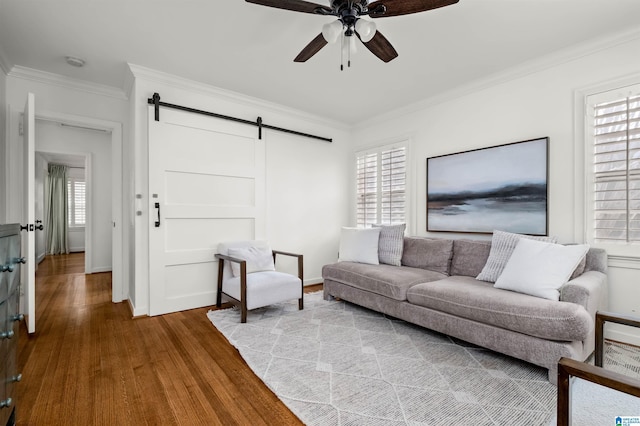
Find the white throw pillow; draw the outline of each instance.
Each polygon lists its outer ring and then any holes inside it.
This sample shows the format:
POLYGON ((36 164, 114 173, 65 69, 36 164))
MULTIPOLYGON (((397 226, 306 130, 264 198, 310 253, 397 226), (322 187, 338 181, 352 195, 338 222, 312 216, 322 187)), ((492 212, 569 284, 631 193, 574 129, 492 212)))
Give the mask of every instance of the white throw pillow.
POLYGON ((518 242, 521 238, 556 243, 556 237, 541 237, 518 234, 495 230, 493 234, 489 256, 484 267, 476 279, 491 282, 495 282, 501 274, 516 246, 518 242))
MULTIPOLYGON (((246 274, 263 271, 274 271, 275 267, 271 249, 267 247, 249 247, 247 248, 229 248, 228 251, 229 256, 241 259, 246 261, 246 274)), ((240 264, 230 261, 232 272, 235 277, 240 276, 240 264)))
POLYGON ((567 282, 578 265, 585 256, 589 248, 588 244, 566 246, 557 244, 526 239, 520 239, 502 273, 495 283, 494 288, 506 289, 534 296, 557 301, 559 300, 559 288, 567 282))
POLYGON ((379 264, 378 249, 379 239, 381 228, 368 228, 364 229, 343 227, 341 231, 341 235, 338 261, 348 261, 371 264, 379 264))
POLYGON ((376 224, 372 227, 381 229, 378 246, 379 263, 397 266, 401 266, 401 261, 403 253, 404 241, 404 233, 406 228, 406 224, 392 225, 382 225, 376 224))

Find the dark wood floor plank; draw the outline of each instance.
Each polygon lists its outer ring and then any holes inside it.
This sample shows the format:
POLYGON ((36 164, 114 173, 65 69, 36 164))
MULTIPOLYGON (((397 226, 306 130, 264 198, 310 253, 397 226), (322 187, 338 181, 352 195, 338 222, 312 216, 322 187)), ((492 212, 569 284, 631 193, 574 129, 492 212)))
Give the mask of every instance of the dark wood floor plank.
POLYGON ((115 304, 111 302, 111 275, 107 273, 85 275, 83 253, 58 256, 49 256, 39 265, 36 279, 37 321, 35 335, 28 336, 22 323, 18 346, 18 364, 24 379, 17 387, 17 425, 24 425, 235 425, 302 425, 290 411, 252 372, 237 352, 205 317, 209 307, 155 317, 131 318, 131 312, 127 302, 115 304))

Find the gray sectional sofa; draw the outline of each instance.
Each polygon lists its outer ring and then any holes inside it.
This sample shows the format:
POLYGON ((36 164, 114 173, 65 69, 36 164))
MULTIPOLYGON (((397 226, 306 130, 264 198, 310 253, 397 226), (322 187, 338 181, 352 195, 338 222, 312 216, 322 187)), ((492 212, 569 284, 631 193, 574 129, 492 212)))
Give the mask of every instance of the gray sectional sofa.
POLYGON ((603 250, 590 248, 585 258, 583 271, 577 270, 568 282, 560 288, 560 301, 554 301, 506 290, 495 288, 491 282, 480 281, 475 278, 482 270, 489 256, 491 241, 438 239, 405 237, 401 266, 367 264, 345 261, 323 266, 324 294, 326 299, 339 298, 427 328, 525 361, 549 369, 549 382, 556 383, 557 363, 562 356, 584 361, 594 351, 594 319, 596 311, 607 308, 607 255, 603 250))

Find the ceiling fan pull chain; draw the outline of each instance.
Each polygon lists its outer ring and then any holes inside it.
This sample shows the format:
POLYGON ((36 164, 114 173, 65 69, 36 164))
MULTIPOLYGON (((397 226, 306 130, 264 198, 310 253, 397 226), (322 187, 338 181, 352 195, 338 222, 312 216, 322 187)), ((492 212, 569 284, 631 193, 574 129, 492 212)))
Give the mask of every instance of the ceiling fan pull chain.
POLYGON ((344 34, 342 34, 341 39, 341 44, 340 53, 341 57, 340 70, 343 71, 344 69, 343 63, 344 61, 344 41, 345 37, 344 34))

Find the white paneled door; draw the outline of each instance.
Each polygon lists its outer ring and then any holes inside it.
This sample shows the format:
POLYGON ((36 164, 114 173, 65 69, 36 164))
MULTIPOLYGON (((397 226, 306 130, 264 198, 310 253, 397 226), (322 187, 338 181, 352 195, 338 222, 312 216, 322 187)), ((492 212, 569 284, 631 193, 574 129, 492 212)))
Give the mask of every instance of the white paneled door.
POLYGON ((28 333, 34 333, 36 320, 35 307, 35 269, 36 265, 35 254, 35 141, 35 96, 29 92, 25 106, 22 125, 23 139, 23 204, 22 225, 27 227, 22 236, 22 255, 26 261, 25 268, 21 268, 22 278, 22 286, 24 293, 24 309, 26 309, 26 321, 28 333))
POLYGON ((257 139, 257 129, 251 126, 196 114, 164 108, 160 110, 160 121, 154 121, 154 108, 149 106, 149 191, 150 197, 149 232, 150 296, 149 315, 156 315, 215 304, 217 272, 217 262, 214 257, 219 242, 259 238, 264 238, 265 216, 265 141, 257 139))

